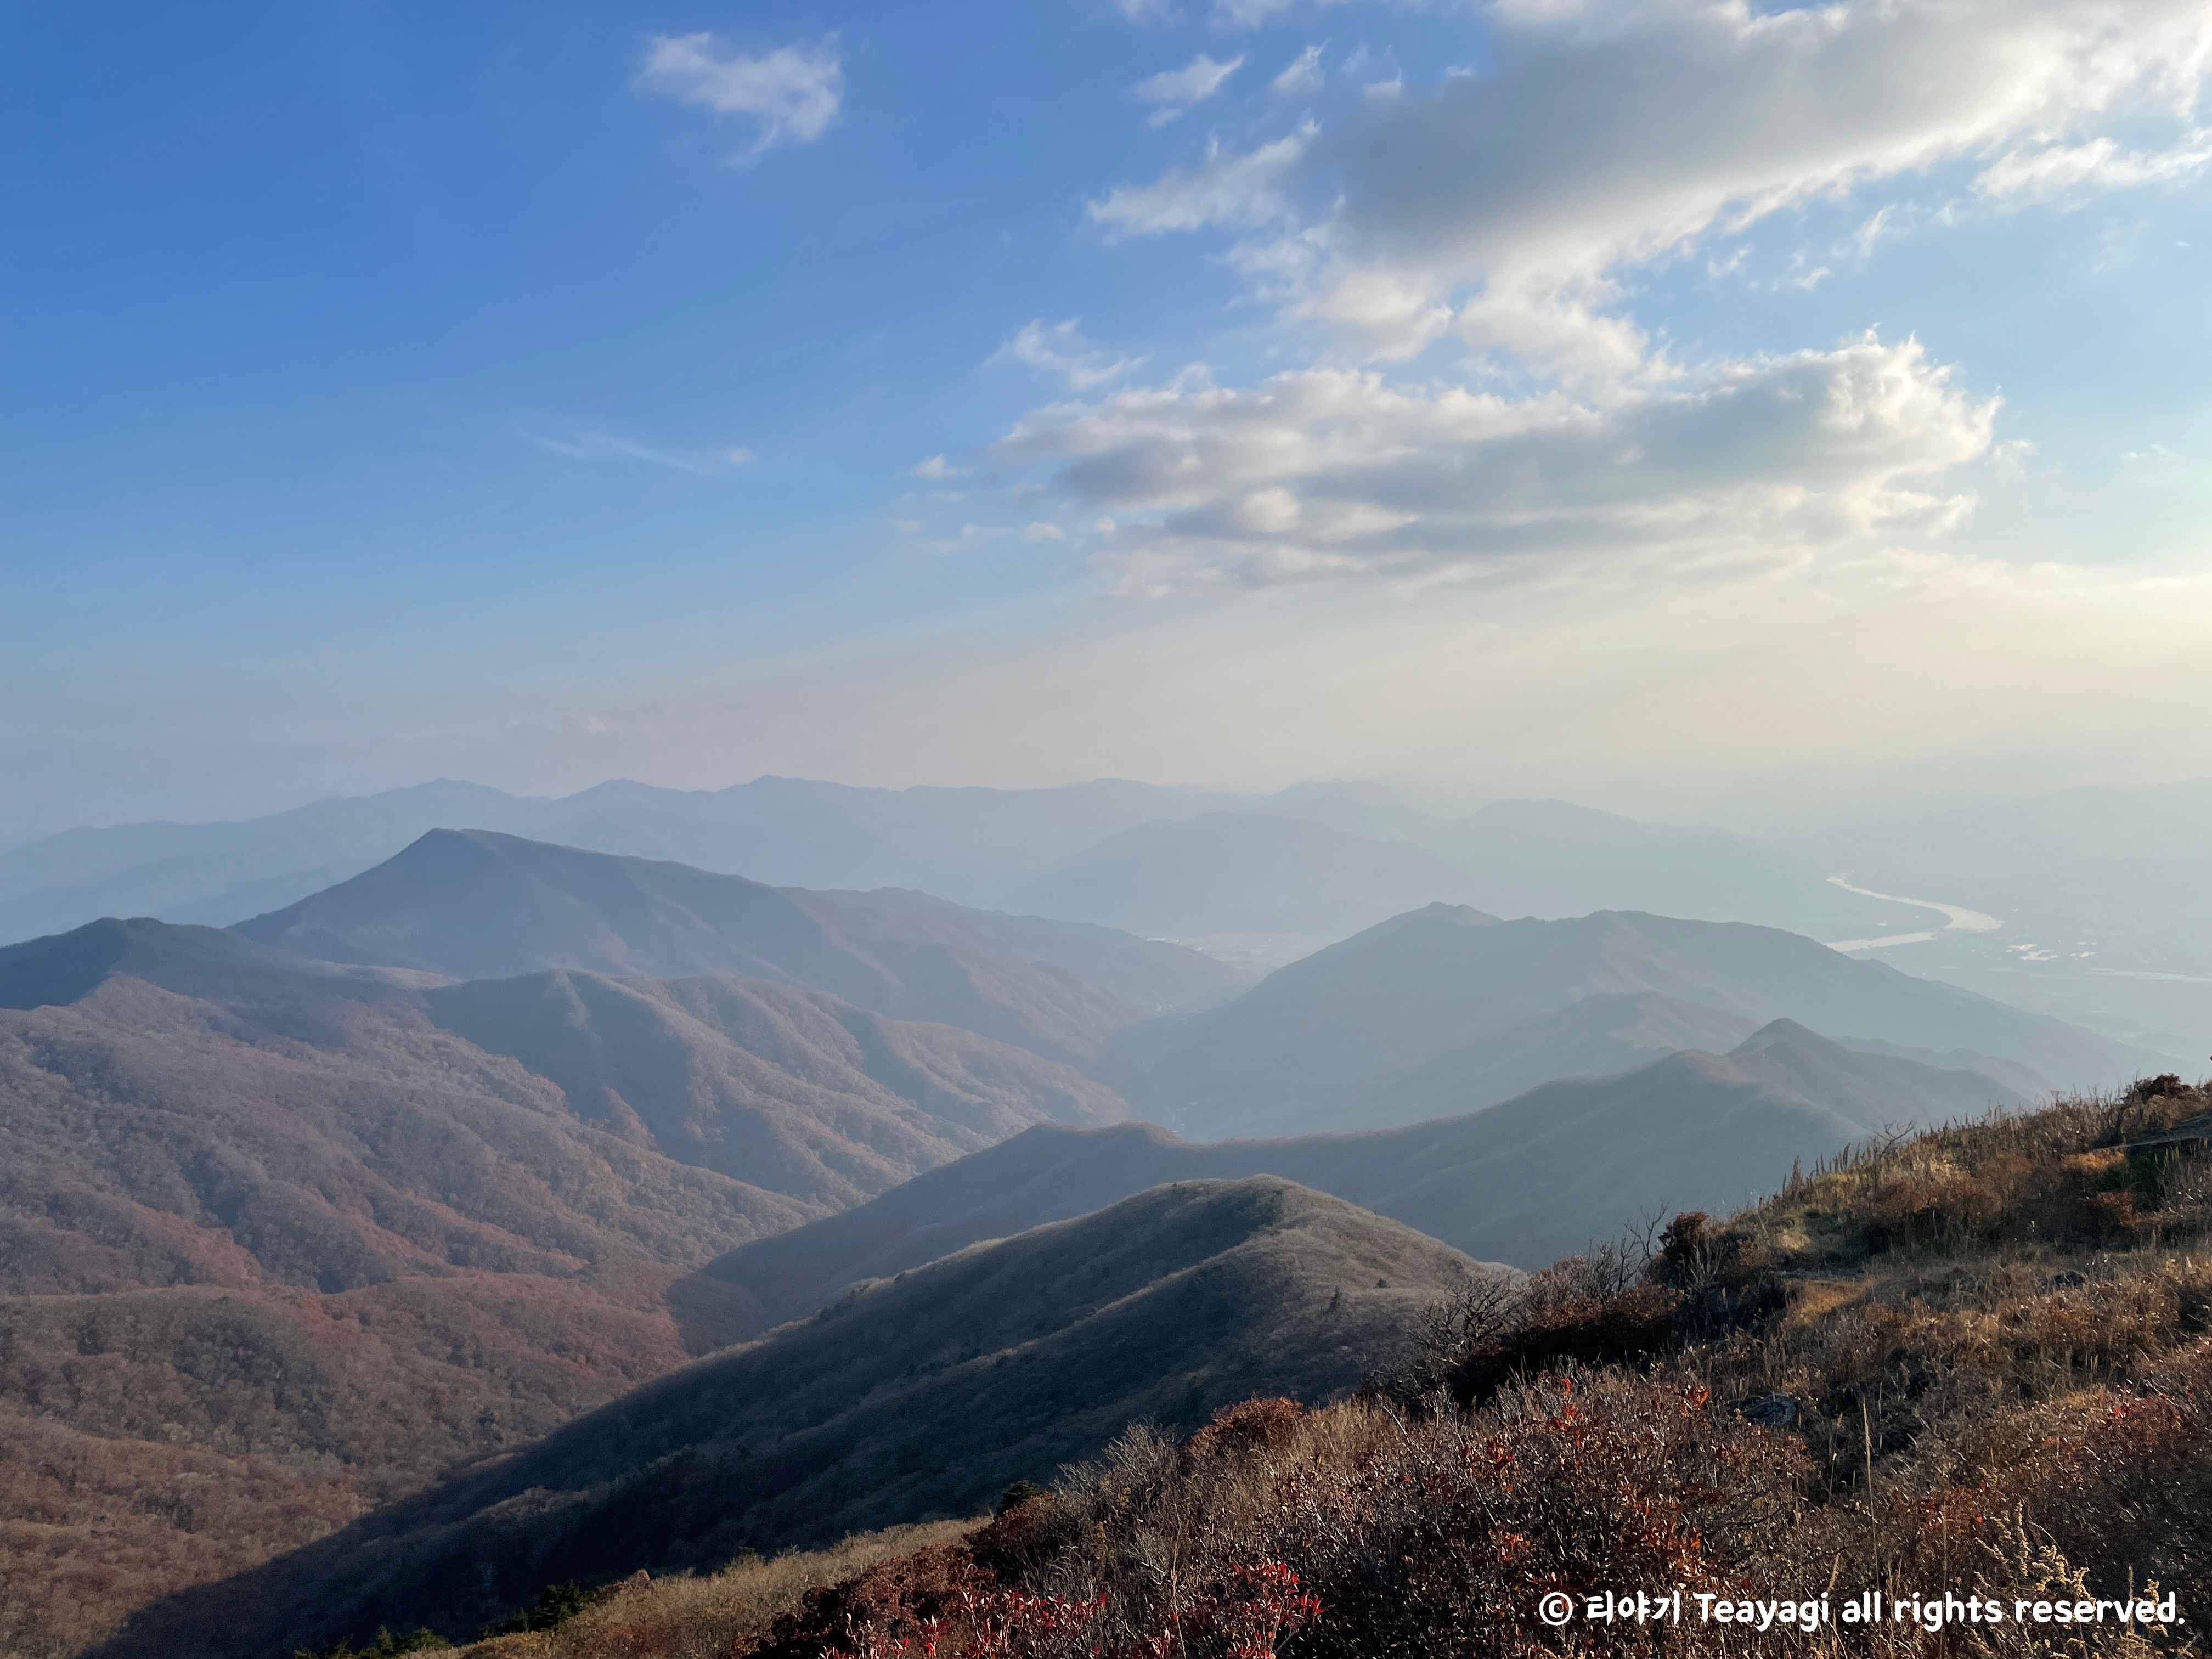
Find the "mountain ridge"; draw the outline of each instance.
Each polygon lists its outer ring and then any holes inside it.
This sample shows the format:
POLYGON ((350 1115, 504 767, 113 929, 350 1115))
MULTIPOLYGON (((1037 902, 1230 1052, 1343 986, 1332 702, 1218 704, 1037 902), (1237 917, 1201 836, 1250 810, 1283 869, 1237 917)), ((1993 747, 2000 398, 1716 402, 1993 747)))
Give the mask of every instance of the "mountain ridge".
POLYGON ((670 979, 718 971, 806 986, 887 1016, 961 1025, 1060 1060, 1094 1060, 1110 1032, 1162 1012, 1225 999, 1250 982, 1249 975, 1193 951, 1091 926, 978 912, 900 889, 866 895, 786 889, 668 862, 623 858, 485 831, 432 830, 377 867, 294 905, 234 927, 235 935, 317 959, 407 967, 477 980, 560 968, 670 979))
POLYGON ((1198 1135, 1280 1134, 1327 1127, 1382 1127, 1359 1112, 1434 1115, 1437 1101, 1407 1093, 1408 1078, 1456 1051, 1459 1074, 1476 1075, 1485 1045, 1527 1046, 1527 1022, 1554 1019, 1586 997, 1655 994, 1754 1025, 1790 1018, 1833 1040, 1985 1054, 2036 1073, 2046 1083, 2108 1086, 2163 1060, 2080 1029, 1874 962, 1858 961, 1781 930, 1608 911, 1567 921, 1502 921, 1470 908, 1437 904, 1396 918, 1280 969, 1238 1000, 1172 1027, 1135 1032, 1124 1044, 1129 1096, 1140 1112, 1198 1135))
POLYGON ((158 1650, 178 1659, 275 1656, 339 1632, 416 1619, 465 1628, 562 1577, 719 1564, 744 1545, 766 1551, 829 1540, 881 1519, 975 1513, 1013 1480, 1094 1455, 1136 1419, 1196 1426, 1218 1406, 1258 1394, 1332 1398, 1405 1347, 1414 1312, 1486 1272, 1433 1239, 1286 1181, 1188 1182, 1136 1195, 1099 1212, 971 1248, 850 1296, 822 1316, 683 1368, 545 1438, 234 1581, 183 1593, 92 1651, 107 1656, 158 1650))
POLYGON ((1984 1077, 1851 1051, 1788 1021, 1773 1021, 1724 1056, 1685 1050, 1608 1078, 1562 1079, 1477 1112, 1392 1128, 1275 1140, 1188 1141, 1158 1125, 1135 1121, 1091 1130, 1046 1124, 917 1176, 866 1204, 741 1246, 672 1285, 668 1298, 694 1340, 743 1340, 831 1303, 850 1282, 889 1277, 975 1243, 1078 1215, 1164 1182, 1270 1175, 1294 1181, 1415 1227, 1472 1256, 1533 1268, 1613 1237, 1649 1210, 1726 1209, 1807 1164, 1894 1127, 1978 1115, 2020 1098, 1984 1077))

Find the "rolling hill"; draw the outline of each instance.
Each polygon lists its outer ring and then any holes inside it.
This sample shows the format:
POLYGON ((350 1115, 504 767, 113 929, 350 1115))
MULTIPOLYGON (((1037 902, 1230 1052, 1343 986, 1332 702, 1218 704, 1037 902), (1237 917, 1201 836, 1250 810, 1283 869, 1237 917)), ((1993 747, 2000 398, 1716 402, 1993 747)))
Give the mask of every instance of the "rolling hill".
POLYGON ((1616 1054, 1647 1039, 1669 1047, 1675 1034, 1704 1021, 1715 1030, 1788 1018, 1834 1039, 1991 1060, 2030 1073, 2047 1085, 2112 1085, 2154 1060, 2104 1037, 1772 929, 1604 912, 1574 920, 1504 921, 1464 908, 1435 905, 1401 916, 1277 971, 1238 1000, 1128 1044, 1127 1093, 1141 1112, 1188 1134, 1212 1136, 1363 1128, 1489 1103, 1517 1085, 1562 1035, 1616 1054), (1606 1003, 1577 1037, 1578 1003, 1599 998, 1658 997, 1707 1012, 1694 1017, 1649 1004, 1606 1003))
POLYGON ((1218 1406, 1258 1394, 1320 1398, 1342 1393, 1404 1348, 1414 1310, 1484 1271, 1456 1252, 1395 1224, 1281 1180, 1260 1178, 1159 1188, 1087 1216, 971 1249, 856 1291, 817 1318, 683 1368, 544 1438, 240 1578, 187 1593, 151 1610, 94 1652, 257 1659, 381 1623, 466 1630, 559 1579, 720 1564, 742 1546, 767 1550, 830 1541, 857 1528, 985 1509, 1007 1484, 1098 1453, 1133 1419, 1194 1427, 1218 1406))

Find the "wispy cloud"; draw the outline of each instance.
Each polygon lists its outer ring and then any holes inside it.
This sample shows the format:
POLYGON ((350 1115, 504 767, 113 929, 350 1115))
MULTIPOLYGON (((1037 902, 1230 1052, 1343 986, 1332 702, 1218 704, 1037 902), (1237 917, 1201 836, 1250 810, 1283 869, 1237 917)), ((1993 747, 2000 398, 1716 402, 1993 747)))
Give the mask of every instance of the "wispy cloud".
POLYGON ((1027 324, 988 359, 986 366, 1015 362, 1059 376, 1078 391, 1114 380, 1137 368, 1144 361, 1141 357, 1114 356, 1097 348, 1079 332, 1079 319, 1072 319, 1050 325, 1039 319, 1027 324))
POLYGON ((1270 88, 1278 95, 1299 96, 1317 90, 1325 83, 1325 73, 1319 65, 1326 44, 1310 44, 1298 57, 1273 79, 1270 88))
POLYGON ((1215 226, 1253 228, 1285 215, 1289 205, 1285 191, 1292 170, 1315 134, 1310 128, 1240 155, 1212 147, 1197 167, 1172 168, 1150 185, 1115 186, 1104 198, 1086 204, 1092 221, 1141 235, 1215 226))
POLYGON ((751 463, 755 457, 749 449, 736 447, 711 452, 685 452, 662 448, 603 430, 587 429, 556 435, 526 428, 520 434, 526 442, 550 453, 580 461, 629 460, 703 477, 751 463))
POLYGON ((927 480, 945 480, 964 476, 964 471, 949 465, 944 454, 931 455, 910 469, 910 477, 927 480))
POLYGON ((1184 68, 1157 74, 1133 86, 1130 94, 1139 101, 1157 105, 1147 123, 1155 127, 1174 121, 1191 107, 1213 96, 1247 61, 1243 54, 1224 64, 1200 52, 1184 68))
POLYGON ((843 88, 841 60, 835 35, 811 46, 784 46, 758 56, 723 52, 711 34, 653 37, 637 83, 641 89, 722 114, 748 117, 758 124, 754 143, 734 159, 749 162, 781 143, 811 143, 839 118, 843 88))

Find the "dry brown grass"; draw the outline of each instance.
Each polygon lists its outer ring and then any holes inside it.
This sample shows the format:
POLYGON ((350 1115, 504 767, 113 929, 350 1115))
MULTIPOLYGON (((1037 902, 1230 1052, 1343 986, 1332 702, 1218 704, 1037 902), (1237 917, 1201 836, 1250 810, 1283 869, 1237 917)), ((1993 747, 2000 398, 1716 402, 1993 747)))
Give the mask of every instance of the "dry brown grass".
POLYGON ((764 1559, 745 1556, 719 1572, 649 1578, 641 1574, 617 1584, 604 1598, 552 1632, 508 1635, 471 1644, 456 1650, 457 1659, 592 1659, 603 1655, 654 1655, 673 1659, 715 1659, 766 1632, 777 1617, 799 1608, 808 1591, 851 1579, 881 1561, 960 1540, 983 1522, 979 1519, 898 1527, 847 1538, 828 1550, 784 1553, 764 1559))
POLYGON ((736 1659, 823 1654, 1260 1655, 1342 1659, 1549 1654, 2063 1654, 2103 1659, 2203 1652, 2192 1625, 2167 1631, 2005 1626, 1931 1635, 1912 1626, 1796 1632, 1542 1625, 1535 1604, 1544 1591, 1705 1589, 1756 1598, 1863 1591, 2109 1599, 2164 1586, 2201 1622, 2212 1608, 2191 1604, 2212 1578, 2212 1159, 2201 1150, 2130 1155, 2126 1141, 2203 1109, 2196 1097, 2141 1095, 1954 1127, 1855 1153, 1723 1225, 1678 1221, 1659 1248, 1562 1264, 1509 1296, 1483 1288, 1436 1312, 1423 1358, 1359 1398, 1315 1412, 1276 1401, 1237 1406, 1187 1439, 1141 1426, 994 1522, 888 1534, 709 1577, 625 1587, 556 1635, 480 1646, 503 1659, 736 1659), (1269 1563, 1288 1569, 1320 1616, 1261 1639, 1236 1635, 1217 1610, 1269 1563), (975 1618, 978 1584, 1049 1613, 1031 1626, 975 1618), (1590 1364, 1558 1349, 1591 1333, 1646 1346, 1590 1364), (1471 1354, 1481 1358, 1481 1386, 1450 1397, 1471 1354), (1654 1288, 1670 1293, 1671 1326, 1653 1324, 1654 1288))

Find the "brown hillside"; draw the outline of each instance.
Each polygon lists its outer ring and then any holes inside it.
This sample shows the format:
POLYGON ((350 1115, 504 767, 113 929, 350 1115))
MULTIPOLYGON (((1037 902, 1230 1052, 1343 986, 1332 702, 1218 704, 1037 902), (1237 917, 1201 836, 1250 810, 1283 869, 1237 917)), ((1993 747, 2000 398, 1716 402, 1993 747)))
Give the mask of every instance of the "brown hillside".
POLYGON ((457 1462, 531 1439, 685 1358, 685 1338, 665 1302, 670 1281, 734 1243, 799 1224, 1057 1111, 1095 1122, 1114 1097, 1060 1066, 962 1030, 901 1024, 808 992, 722 980, 672 987, 545 975, 536 983, 441 988, 405 974, 331 969, 206 930, 110 923, 0 956, 0 1524, 18 1646, 33 1654, 91 1635, 155 1595, 247 1565, 430 1480, 457 1462))
POLYGON ((1371 1365, 1402 1353, 1415 1310, 1483 1275, 1461 1255, 1403 1227, 1280 1180, 1164 1187, 1089 1217, 973 1249, 864 1291, 815 1319, 683 1369, 560 1431, 532 1448, 383 1512, 244 1579, 176 1598, 102 1651, 252 1656, 406 1616, 466 1629, 554 1580, 720 1563, 738 1549, 824 1545, 857 1528, 975 1512, 1012 1481, 1096 1453, 1136 1418, 1195 1425, 1222 1402, 1259 1391, 1324 1398, 1352 1387, 1371 1365))

